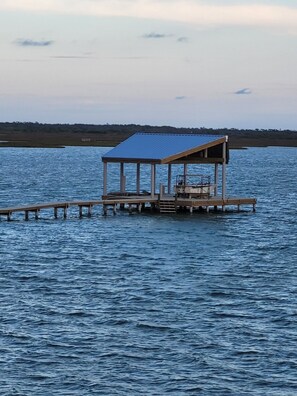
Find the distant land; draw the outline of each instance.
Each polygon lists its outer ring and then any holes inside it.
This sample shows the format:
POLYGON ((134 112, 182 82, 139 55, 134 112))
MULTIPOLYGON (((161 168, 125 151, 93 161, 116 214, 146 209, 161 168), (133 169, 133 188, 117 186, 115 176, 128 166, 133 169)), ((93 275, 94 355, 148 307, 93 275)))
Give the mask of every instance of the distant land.
POLYGON ((15 122, 11 123, 5 122, 0 123, 0 147, 53 147, 76 146, 98 146, 113 147, 136 132, 157 133, 207 134, 229 135, 229 140, 230 148, 260 147, 275 146, 297 147, 297 131, 287 130, 242 129, 226 128, 215 129, 202 127, 198 128, 177 128, 169 126, 129 125, 124 125, 106 124, 102 125, 80 124, 48 124, 25 122, 15 122))

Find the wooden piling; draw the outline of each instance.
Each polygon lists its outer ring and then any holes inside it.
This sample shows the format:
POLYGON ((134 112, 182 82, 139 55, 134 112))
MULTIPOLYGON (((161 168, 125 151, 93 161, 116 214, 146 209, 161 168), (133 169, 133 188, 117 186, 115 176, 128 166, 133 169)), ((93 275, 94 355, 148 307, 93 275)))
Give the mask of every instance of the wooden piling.
POLYGON ((92 205, 89 205, 88 208, 88 212, 87 216, 90 217, 91 217, 92 213, 92 205))

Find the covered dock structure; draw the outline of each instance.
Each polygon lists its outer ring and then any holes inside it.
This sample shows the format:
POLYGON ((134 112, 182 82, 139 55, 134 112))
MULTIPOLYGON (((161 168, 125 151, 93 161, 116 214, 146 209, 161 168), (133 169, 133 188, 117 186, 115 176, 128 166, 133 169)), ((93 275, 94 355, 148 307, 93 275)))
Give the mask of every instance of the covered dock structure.
POLYGON ((255 212, 256 198, 236 197, 227 195, 227 166, 229 159, 228 137, 215 135, 137 133, 132 136, 108 152, 102 157, 103 165, 103 194, 100 200, 53 202, 12 207, 0 208, 0 217, 5 216, 9 222, 14 214, 24 212, 24 220, 29 220, 30 216, 39 219, 40 211, 53 210, 54 218, 58 218, 58 212, 62 211, 64 220, 67 218, 67 211, 72 207, 77 207, 80 219, 85 212, 90 218, 94 206, 102 206, 105 215, 111 207, 115 215, 118 209, 127 207, 129 211, 136 210, 140 212, 145 208, 163 213, 175 213, 181 211, 216 211, 220 210, 225 211, 227 206, 236 206, 238 211, 244 205, 251 205, 255 212), (196 167, 200 169, 202 165, 207 165, 210 170, 208 174, 196 172, 196 167), (111 164, 116 165, 118 174, 108 172, 111 164), (118 190, 108 190, 109 181, 114 186, 117 181, 118 190), (157 183, 158 175, 161 171, 162 167, 162 182, 157 183), (135 186, 134 190, 128 190, 126 186, 135 186), (135 173, 130 172, 131 163, 135 173), (136 179, 131 182, 131 175, 136 179))
POLYGON ((103 198, 105 211, 108 206, 113 206, 115 212, 117 204, 123 207, 128 203, 130 210, 133 205, 140 211, 146 204, 162 213, 174 213, 181 210, 188 210, 192 213, 194 209, 203 210, 225 210, 226 206, 237 206, 239 211, 241 205, 251 205, 255 211, 256 198, 236 198, 227 196, 227 166, 229 159, 228 137, 216 135, 177 134, 156 133, 136 133, 102 156, 103 166, 103 198), (108 191, 109 177, 109 166, 113 162, 119 164, 119 190, 108 191), (125 164, 134 164, 136 170, 135 175, 135 190, 126 191, 127 177, 125 173, 125 164), (159 166, 167 166, 167 182, 157 184, 156 179, 159 166), (196 166, 203 165, 213 165, 212 174, 202 174, 192 170, 196 166), (147 181, 148 177, 150 182, 150 189, 143 190, 143 180, 147 181), (146 172, 142 170, 143 165, 146 165, 146 172), (173 169, 178 166, 179 174, 173 169), (147 170, 149 164, 149 175, 147 170))

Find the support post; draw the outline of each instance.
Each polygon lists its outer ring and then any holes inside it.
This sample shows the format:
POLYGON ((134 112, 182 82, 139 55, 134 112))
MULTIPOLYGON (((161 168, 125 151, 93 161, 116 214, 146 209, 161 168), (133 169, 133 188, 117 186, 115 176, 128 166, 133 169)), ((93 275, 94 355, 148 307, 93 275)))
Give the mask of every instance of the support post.
POLYGON ((79 218, 82 218, 83 214, 83 210, 81 205, 79 205, 79 218))
POLYGON ((214 180, 214 196, 217 196, 218 192, 218 179, 219 174, 218 172, 219 168, 217 162, 215 165, 214 180))
POLYGON ((54 207, 54 218, 57 219, 58 217, 58 208, 56 207, 54 207))
POLYGON ((185 186, 187 183, 186 183, 187 169, 187 165, 185 162, 184 167, 184 182, 185 186))
POLYGON ((223 155, 222 172, 222 198, 225 199, 226 195, 226 165, 227 149, 227 145, 226 140, 223 144, 223 155))
POLYGON ((25 221, 28 221, 29 219, 29 211, 25 211, 25 221))
POLYGON ((155 194, 155 190, 156 176, 156 166, 155 164, 151 164, 151 197, 153 198, 155 194))
POLYGON ((172 165, 170 164, 168 164, 168 186, 167 188, 168 194, 171 194, 171 186, 172 180, 171 182, 172 176, 172 165))
POLYGON ((140 195, 140 163, 137 163, 136 181, 136 187, 137 195, 140 195))
POLYGON ((162 183, 160 183, 159 186, 159 195, 160 199, 162 199, 164 194, 164 187, 162 183))
POLYGON ((35 210, 35 220, 38 220, 39 218, 39 210, 35 210))
POLYGON ((120 165, 120 192, 123 193, 125 192, 125 188, 124 171, 124 163, 121 162, 120 165))
POLYGON ((226 165, 224 162, 222 165, 222 198, 225 199, 226 195, 226 165))
POLYGON ((107 162, 103 162, 103 196, 106 196, 107 194, 107 162))
POLYGON ((92 205, 89 205, 88 208, 88 217, 91 217, 92 213, 92 205))
POLYGON ((63 215, 64 219, 67 219, 67 208, 65 205, 64 210, 64 214, 63 215))

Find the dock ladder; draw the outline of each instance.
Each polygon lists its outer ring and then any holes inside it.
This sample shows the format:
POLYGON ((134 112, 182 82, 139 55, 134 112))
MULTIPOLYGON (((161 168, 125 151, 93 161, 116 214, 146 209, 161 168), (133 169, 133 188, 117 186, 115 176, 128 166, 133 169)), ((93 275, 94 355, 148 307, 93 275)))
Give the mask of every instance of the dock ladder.
POLYGON ((169 200, 163 199, 159 201, 159 205, 160 213, 168 213, 168 214, 172 213, 176 213, 176 209, 175 202, 174 200, 169 200))

